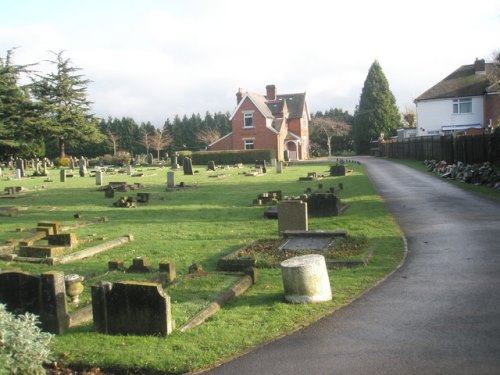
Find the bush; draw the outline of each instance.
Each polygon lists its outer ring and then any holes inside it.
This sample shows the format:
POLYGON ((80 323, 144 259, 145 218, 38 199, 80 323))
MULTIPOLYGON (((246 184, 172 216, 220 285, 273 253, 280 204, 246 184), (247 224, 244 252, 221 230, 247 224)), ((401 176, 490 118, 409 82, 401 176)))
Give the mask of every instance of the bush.
POLYGON ((53 335, 42 331, 37 325, 38 319, 36 315, 28 313, 22 315, 16 316, 6 311, 5 306, 0 303, 0 374, 46 374, 43 365, 49 360, 51 353, 49 347, 53 335))
POLYGON ((252 164, 257 160, 265 160, 269 162, 276 157, 274 150, 262 149, 256 149, 252 150, 239 150, 217 151, 201 151, 192 153, 193 164, 200 165, 206 165, 209 161, 213 161, 217 164, 238 164, 236 163, 252 164))
POLYGON ((57 167, 69 167, 70 163, 70 158, 68 157, 61 157, 63 158, 56 157, 53 161, 54 165, 57 167))

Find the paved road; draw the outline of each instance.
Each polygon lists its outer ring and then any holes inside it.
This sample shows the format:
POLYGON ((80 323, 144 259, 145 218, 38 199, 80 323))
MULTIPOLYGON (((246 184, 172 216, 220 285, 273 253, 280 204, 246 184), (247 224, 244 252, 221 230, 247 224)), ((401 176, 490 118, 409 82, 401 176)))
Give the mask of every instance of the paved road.
POLYGON ((384 282, 347 307, 299 332, 261 347, 210 372, 212 374, 308 374, 399 374, 500 374, 500 204, 476 197, 441 180, 380 159, 367 158, 362 160, 374 184, 401 226, 408 240, 408 256, 403 266, 384 282))

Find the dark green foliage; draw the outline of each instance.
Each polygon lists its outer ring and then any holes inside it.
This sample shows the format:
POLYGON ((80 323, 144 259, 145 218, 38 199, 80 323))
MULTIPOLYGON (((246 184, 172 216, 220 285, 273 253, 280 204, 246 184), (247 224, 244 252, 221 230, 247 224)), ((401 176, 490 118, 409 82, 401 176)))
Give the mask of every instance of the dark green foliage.
POLYGON ((39 138, 41 135, 41 130, 39 124, 42 121, 41 116, 40 105, 32 101, 29 95, 29 91, 30 85, 21 85, 19 82, 21 75, 26 75, 30 73, 29 68, 32 64, 28 65, 17 65, 12 62, 13 50, 8 50, 5 58, 0 58, 0 142, 0 150, 2 154, 19 155, 25 157, 39 155, 42 148, 39 138))
POLYGON ((400 116, 394 96, 390 90, 388 82, 378 62, 376 60, 370 68, 362 90, 359 104, 355 112, 353 127, 353 136, 355 149, 359 153, 365 153, 369 152, 370 146, 370 141, 376 141, 383 132, 385 137, 395 135, 396 130, 400 125, 400 116))
POLYGON ((43 124, 43 130, 47 140, 58 140, 60 155, 64 157, 66 144, 78 144, 84 142, 98 142, 102 137, 97 128, 97 122, 90 110, 90 102, 87 98, 87 86, 90 81, 78 73, 81 69, 72 66, 70 59, 63 56, 63 52, 54 53, 56 60, 50 61, 55 67, 55 71, 46 75, 37 75, 38 80, 34 81, 32 85, 32 91, 36 98, 43 107, 45 120, 43 124))
POLYGON ((257 160, 265 160, 269 162, 276 157, 274 150, 260 149, 255 149, 253 150, 239 150, 217 151, 201 151, 192 153, 192 159, 194 164, 199 165, 206 165, 210 161, 214 161, 216 165, 217 163, 222 165, 242 163, 247 164, 252 164, 257 160))

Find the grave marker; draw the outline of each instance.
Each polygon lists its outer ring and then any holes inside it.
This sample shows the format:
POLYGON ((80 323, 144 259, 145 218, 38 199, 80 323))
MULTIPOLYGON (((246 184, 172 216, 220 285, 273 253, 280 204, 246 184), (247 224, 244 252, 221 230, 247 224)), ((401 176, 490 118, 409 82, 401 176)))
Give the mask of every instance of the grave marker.
POLYGON ((92 305, 94 325, 98 332, 111 334, 154 335, 167 336, 172 332, 173 326, 172 322, 170 297, 164 291, 161 285, 152 283, 124 282, 112 283, 102 283, 92 286, 92 305))
POLYGON ((280 234, 284 231, 289 230, 308 230, 307 203, 303 202, 299 200, 285 200, 278 202, 277 206, 278 212, 278 230, 280 234))
POLYGON ((170 171, 168 172, 167 173, 167 188, 174 188, 175 184, 175 173, 171 171, 170 171))

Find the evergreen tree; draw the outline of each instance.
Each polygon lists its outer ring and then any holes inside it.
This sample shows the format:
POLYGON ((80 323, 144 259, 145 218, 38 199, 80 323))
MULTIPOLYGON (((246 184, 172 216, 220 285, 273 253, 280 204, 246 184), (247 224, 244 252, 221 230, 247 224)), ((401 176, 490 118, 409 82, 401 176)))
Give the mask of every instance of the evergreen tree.
POLYGON ((41 116, 40 106, 31 100, 29 93, 30 85, 20 85, 19 82, 21 74, 29 74, 29 67, 34 64, 26 65, 15 65, 12 60, 14 50, 8 50, 5 58, 0 58, 0 143, 3 149, 10 148, 11 152, 21 153, 24 156, 31 156, 43 154, 43 142, 40 141, 41 130, 38 124, 42 121, 41 116))
POLYGON ((355 144, 356 151, 359 153, 365 153, 369 151, 370 147, 370 141, 378 139, 382 133, 386 136, 393 135, 400 124, 400 116, 394 96, 390 90, 388 82, 379 63, 375 61, 370 68, 361 93, 360 101, 354 115, 353 137, 355 144))
POLYGON ((44 130, 47 140, 57 140, 59 145, 59 152, 61 157, 65 156, 65 143, 98 142, 102 136, 98 131, 97 122, 94 115, 90 113, 90 102, 87 98, 87 86, 90 81, 79 74, 80 68, 73 67, 70 58, 64 58, 62 51, 58 53, 53 52, 56 60, 50 61, 55 67, 55 71, 46 75, 38 75, 39 80, 35 81, 33 85, 33 91, 35 96, 43 106, 46 117, 44 130))

